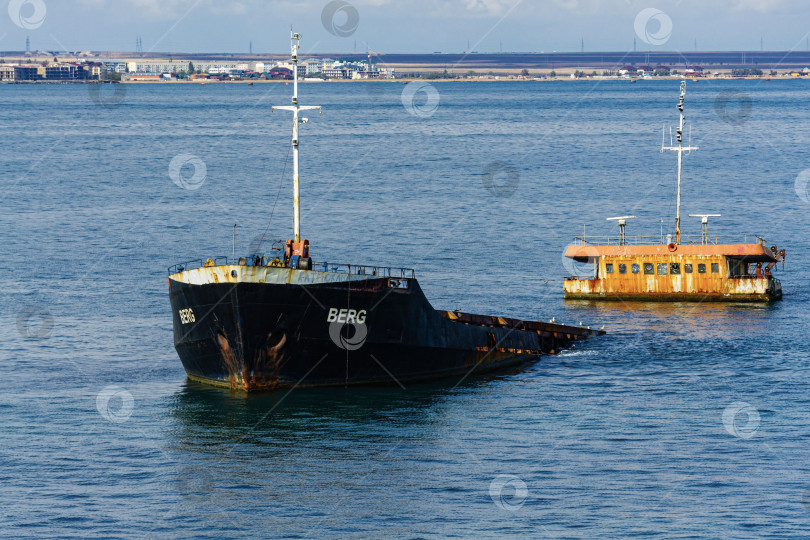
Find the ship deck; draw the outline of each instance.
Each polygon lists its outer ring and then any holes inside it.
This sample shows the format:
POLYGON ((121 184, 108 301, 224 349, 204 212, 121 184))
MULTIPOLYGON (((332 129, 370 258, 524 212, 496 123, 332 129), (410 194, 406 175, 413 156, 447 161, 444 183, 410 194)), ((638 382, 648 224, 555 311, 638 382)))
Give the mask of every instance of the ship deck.
MULTIPOLYGON (((532 331, 544 333, 550 333, 556 335, 557 333, 566 334, 570 336, 578 336, 584 329, 589 330, 590 328, 577 327, 539 321, 529 321, 505 317, 473 314, 457 311, 436 310, 439 315, 446 319, 469 325, 532 331)), ((604 331, 600 330, 595 332, 599 335, 605 334, 604 331)))

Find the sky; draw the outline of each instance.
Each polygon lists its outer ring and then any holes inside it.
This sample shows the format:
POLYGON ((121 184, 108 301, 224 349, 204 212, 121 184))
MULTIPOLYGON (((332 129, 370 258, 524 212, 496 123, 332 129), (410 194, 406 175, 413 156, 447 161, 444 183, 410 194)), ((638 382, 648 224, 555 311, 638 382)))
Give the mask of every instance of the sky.
POLYGON ((810 0, 799 0, 311 0, 0 0, 0 26, 0 51, 24 50, 26 36, 30 37, 32 50, 63 51, 133 51, 140 35, 144 51, 247 53, 251 43, 255 53, 286 53, 290 24, 302 35, 302 51, 316 53, 382 52, 524 52, 579 51, 584 44, 585 51, 623 51, 636 50, 761 50, 807 50, 810 33, 810 0))

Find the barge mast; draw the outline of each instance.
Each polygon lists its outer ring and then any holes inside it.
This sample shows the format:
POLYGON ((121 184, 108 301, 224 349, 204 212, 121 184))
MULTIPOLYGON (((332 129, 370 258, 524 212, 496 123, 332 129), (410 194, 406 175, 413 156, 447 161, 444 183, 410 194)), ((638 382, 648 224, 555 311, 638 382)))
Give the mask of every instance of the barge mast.
POLYGON ((676 220, 676 244, 680 244, 681 187, 682 169, 682 158, 683 152, 689 152, 693 150, 697 151, 699 147, 683 146, 683 132, 685 123, 684 106, 684 102, 686 86, 686 80, 682 80, 680 96, 678 107, 680 115, 680 122, 676 132, 677 146, 672 146, 672 140, 669 147, 664 147, 664 134, 662 131, 662 145, 661 152, 668 151, 674 151, 678 153, 677 183, 676 220))

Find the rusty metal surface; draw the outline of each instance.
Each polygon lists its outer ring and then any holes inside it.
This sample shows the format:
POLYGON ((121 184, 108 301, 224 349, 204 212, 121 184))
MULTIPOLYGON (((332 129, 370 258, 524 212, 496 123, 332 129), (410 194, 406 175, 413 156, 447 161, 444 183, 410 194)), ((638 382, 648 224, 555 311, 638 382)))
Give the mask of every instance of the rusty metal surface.
POLYGON ((668 300, 708 300, 767 301, 781 299, 781 284, 771 275, 764 275, 750 270, 752 264, 770 261, 772 267, 778 259, 771 250, 759 244, 715 245, 686 245, 671 244, 635 246, 568 246, 566 256, 579 261, 587 260, 594 264, 594 274, 588 278, 567 277, 564 281, 565 298, 610 298, 668 300), (706 272, 700 272, 701 265, 706 272), (691 264, 691 272, 686 271, 691 264))
POLYGON ((712 274, 692 274, 676 276, 668 275, 664 276, 636 274, 625 274, 633 277, 626 279, 615 278, 607 279, 568 279, 564 281, 565 298, 608 298, 676 300, 761 301, 775 300, 781 297, 781 285, 773 278, 750 278, 700 277, 712 274))
POLYGON ((598 335, 605 335, 604 331, 591 329, 584 327, 578 327, 540 321, 528 321, 505 317, 482 315, 454 311, 436 310, 438 314, 447 319, 466 324, 536 331, 541 335, 554 336, 563 335, 574 336, 573 339, 598 335))
POLYGON ((282 267, 235 265, 231 264, 196 268, 171 275, 169 279, 193 285, 201 285, 219 283, 261 283, 306 285, 318 283, 339 283, 349 281, 360 281, 369 279, 369 275, 361 274, 350 274, 338 272, 325 272, 313 270, 306 271, 282 267))
POLYGON ((571 245, 566 249, 565 257, 581 260, 600 256, 627 257, 665 255, 696 256, 726 256, 745 257, 754 262, 769 262, 777 260, 766 246, 759 244, 740 244, 706 245, 684 244, 676 245, 673 251, 668 244, 655 244, 653 245, 617 245, 607 246, 585 245, 571 245))

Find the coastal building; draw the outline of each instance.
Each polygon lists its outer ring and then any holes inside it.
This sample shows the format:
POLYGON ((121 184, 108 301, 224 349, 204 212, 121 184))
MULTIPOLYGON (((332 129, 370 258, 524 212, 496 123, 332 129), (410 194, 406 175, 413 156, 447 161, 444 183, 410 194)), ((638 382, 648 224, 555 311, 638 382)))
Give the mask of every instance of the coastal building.
POLYGON ((380 71, 375 69, 371 69, 373 70, 365 71, 366 70, 355 71, 352 75, 352 79, 375 79, 380 77, 380 71))
MULTIPOLYGON (((277 64, 277 68, 283 68, 288 70, 292 73, 293 66, 292 62, 281 62, 277 64)), ((297 67, 298 75, 300 77, 304 77, 307 72, 307 66, 299 63, 297 67)))
POLYGON ((322 72, 323 76, 329 79, 349 79, 353 78, 354 70, 350 68, 346 67, 342 67, 338 68, 334 68, 322 69, 321 74, 322 72))
POLYGON ((202 73, 217 74, 230 74, 231 71, 238 70, 241 64, 237 63, 200 63, 195 65, 196 69, 202 73))
POLYGON ((0 65, 0 81, 12 81, 16 80, 16 72, 14 66, 0 65))
POLYGON ((86 62, 78 66, 86 72, 83 78, 94 80, 100 80, 104 74, 104 65, 100 62, 86 62))
POLYGON ((288 80, 293 78, 292 71, 289 69, 281 67, 275 67, 266 74, 268 79, 288 80))
POLYGON ((15 77, 17 81, 35 81, 44 79, 46 75, 46 69, 44 66, 36 65, 22 65, 14 67, 15 71, 15 77))
POLYGON ((104 68, 107 72, 122 73, 127 73, 127 62, 105 61, 103 64, 104 68))
POLYGON ((127 62, 128 72, 141 73, 153 73, 157 74, 170 73, 176 73, 179 71, 185 71, 187 67, 187 63, 153 63, 131 62, 127 62))
POLYGON ((161 74, 145 73, 131 73, 127 78, 128 80, 135 81, 159 81, 163 78, 161 74))
POLYGON ((45 74, 44 78, 51 81, 61 81, 76 80, 78 77, 78 73, 77 66, 73 64, 56 64, 52 65, 45 66, 45 74))

